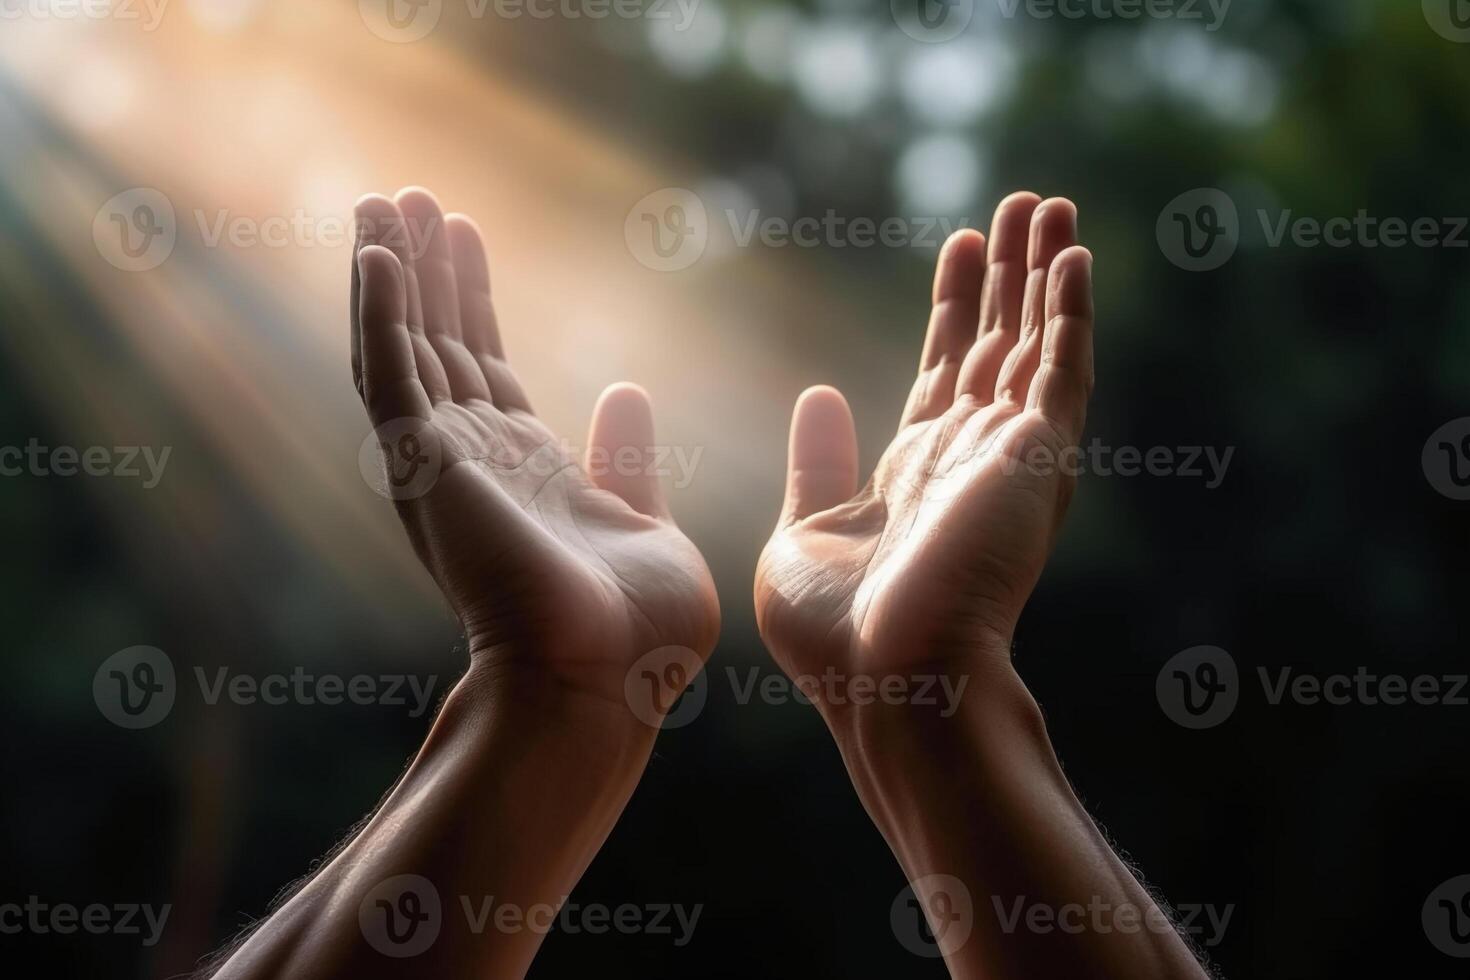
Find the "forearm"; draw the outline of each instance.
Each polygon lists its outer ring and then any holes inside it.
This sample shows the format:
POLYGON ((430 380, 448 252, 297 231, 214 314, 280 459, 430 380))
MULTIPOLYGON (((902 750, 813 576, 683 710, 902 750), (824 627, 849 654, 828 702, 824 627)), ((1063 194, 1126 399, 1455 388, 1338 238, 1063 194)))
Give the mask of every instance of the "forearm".
POLYGON ((1072 792, 1053 753, 1038 709, 1004 656, 976 660, 989 666, 967 684, 968 694, 948 719, 938 709, 911 705, 875 705, 826 714, 862 800, 894 850, 928 915, 935 939, 954 976, 962 980, 1050 977, 1144 980, 1204 977, 1197 960, 1144 888, 1116 856, 1072 792), (927 876, 952 876, 963 884, 962 894, 938 897, 924 893, 927 876), (968 912, 974 926, 965 936, 962 917, 968 912))
POLYGON ((424 745, 397 788, 359 835, 276 913, 226 963, 215 977, 365 978, 478 975, 508 978, 523 975, 561 904, 604 841, 627 802, 651 752, 655 732, 637 722, 625 708, 521 675, 489 675, 474 667, 449 696, 424 745))

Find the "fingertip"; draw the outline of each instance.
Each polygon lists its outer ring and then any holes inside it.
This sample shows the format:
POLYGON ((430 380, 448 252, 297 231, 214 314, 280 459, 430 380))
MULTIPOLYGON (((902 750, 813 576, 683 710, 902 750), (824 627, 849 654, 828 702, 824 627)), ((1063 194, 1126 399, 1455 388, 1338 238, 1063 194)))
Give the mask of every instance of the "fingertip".
POLYGON ((624 381, 609 385, 600 395, 593 411, 594 425, 594 443, 615 450, 624 446, 636 445, 641 448, 651 441, 654 435, 653 407, 650 396, 644 388, 631 382, 624 381))
POLYGON ((456 211, 447 215, 445 219, 447 229, 453 244, 458 248, 461 244, 482 250, 483 235, 477 223, 468 215, 456 211))
POLYGON ((461 281, 479 289, 488 291, 489 283, 488 260, 482 234, 476 222, 468 216, 460 213, 451 213, 445 219, 445 225, 457 275, 463 277, 461 281))
POLYGON ((998 206, 993 220, 990 237, 990 253, 992 257, 1007 260, 1024 260, 1028 248, 1032 215, 1043 200, 1036 194, 1028 190, 1009 194, 998 206))
POLYGON ((397 229, 401 228, 403 217, 397 205, 383 194, 371 193, 359 197, 354 206, 355 225, 359 244, 393 242, 397 229))
POLYGON ((588 474, 595 485, 620 497, 635 510, 652 517, 666 517, 669 511, 657 474, 644 465, 628 469, 629 456, 648 464, 656 451, 651 401, 645 389, 631 382, 619 382, 604 388, 594 409, 586 459, 588 474))
POLYGON ((824 384, 820 384, 806 388, 797 399, 795 410, 798 416, 816 413, 827 415, 835 414, 850 417, 851 412, 844 395, 835 387, 824 384))
POLYGON ((1040 195, 1029 190, 1014 191, 1003 198, 997 210, 1004 210, 1023 207, 1029 210, 1034 210, 1042 201, 1040 195))
POLYGON ((615 410, 621 413, 640 413, 651 417, 652 411, 651 397, 645 388, 633 382, 621 381, 607 386, 598 398, 598 408, 604 410, 615 410))
POLYGON ((1069 199, 1058 197, 1045 200, 1038 205, 1032 216, 1029 243, 1028 266, 1032 269, 1046 269, 1058 253, 1076 242, 1078 213, 1076 205, 1069 199))
POLYGON ((358 255, 358 264, 360 270, 365 276, 374 272, 383 273, 391 272, 395 276, 401 276, 402 268, 400 261, 390 249, 378 244, 367 244, 360 249, 358 255))
POLYGON ((956 231, 948 237, 941 250, 941 256, 945 258, 958 258, 983 250, 985 243, 985 236, 977 229, 965 227, 956 231))
POLYGON ((439 203, 435 195, 426 188, 416 185, 410 185, 402 188, 395 194, 394 199, 398 207, 405 209, 412 208, 416 210, 431 210, 442 213, 439 203))
POLYGON ((818 511, 829 509, 851 498, 856 491, 858 456, 854 423, 847 401, 837 389, 827 385, 818 385, 806 389, 797 400, 793 414, 788 451, 788 469, 786 499, 783 508, 783 522, 806 517, 818 511))
POLYGON ((1057 273, 1066 272, 1070 274, 1090 274, 1095 260, 1092 252, 1086 246, 1075 245, 1061 251, 1052 263, 1052 272, 1057 273))
POLYGON ((1082 246, 1073 246, 1061 252, 1051 264, 1049 276, 1051 295, 1051 315, 1091 316, 1093 312, 1092 281, 1094 257, 1090 250, 1082 246))
POLYGON ((938 257, 931 299, 937 305, 943 301, 970 296, 977 302, 983 281, 986 249, 986 238, 975 229, 966 228, 955 232, 947 239, 938 257))
POLYGON ((395 201, 404 218, 412 244, 413 257, 417 260, 432 250, 443 253, 448 246, 443 212, 436 197, 426 189, 418 186, 402 188, 395 196, 395 201))
POLYGON ((791 449, 793 454, 807 457, 846 458, 855 455, 855 424, 849 404, 843 394, 833 386, 823 384, 809 387, 798 397, 793 412, 791 432, 791 449))
POLYGON ((359 196, 354 205, 354 213, 360 216, 367 214, 386 212, 397 212, 397 205, 385 195, 375 192, 369 192, 359 196))

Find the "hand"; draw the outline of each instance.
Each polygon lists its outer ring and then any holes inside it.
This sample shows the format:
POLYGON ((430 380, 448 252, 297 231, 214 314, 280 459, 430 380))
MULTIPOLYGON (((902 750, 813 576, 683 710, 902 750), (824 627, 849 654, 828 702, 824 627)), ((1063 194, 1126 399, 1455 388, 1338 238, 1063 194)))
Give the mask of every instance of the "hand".
POLYGON ((780 664, 792 676, 817 676, 830 667, 847 676, 888 674, 957 659, 968 673, 987 664, 1009 671, 1009 649, 1016 621, 1039 577, 1076 483, 1066 452, 1080 437, 1092 384, 1091 255, 1076 243, 1076 210, 1070 201, 1022 193, 1006 198, 996 213, 989 243, 972 229, 951 236, 938 261, 930 321, 919 372, 897 434, 867 485, 859 491, 856 435, 850 409, 836 389, 812 388, 798 400, 792 424, 786 499, 781 519, 757 566, 755 601, 760 631, 780 664))
POLYGON ((806 391, 794 410, 785 508, 757 569, 755 592, 759 629, 777 660, 795 679, 818 678, 809 690, 831 729, 858 794, 904 869, 940 953, 956 980, 1044 977, 1205 980, 1187 944, 1172 930, 1051 932, 1009 929, 987 909, 1028 896, 1047 895, 1056 907, 1097 902, 1138 910, 1141 921, 1165 921, 1164 914, 1099 832, 1066 782, 1035 703, 1011 667, 1009 650, 1017 619, 1039 577, 1073 490, 1077 447, 1092 386, 1091 254, 1076 246, 1076 211, 1071 202, 1018 193, 1000 204, 988 244, 978 232, 962 231, 946 242, 935 276, 934 303, 920 368, 897 435, 860 492, 853 420, 842 395, 827 387, 806 391), (942 709, 914 700, 873 698, 890 679, 916 679, 921 674, 948 683, 942 709), (852 687, 833 688, 830 671, 852 687))
POLYGON ((679 672, 660 672, 667 689, 691 677, 716 640, 719 610, 707 568, 695 548, 676 528, 645 455, 653 450, 652 414, 645 393, 628 384, 606 390, 594 411, 586 471, 536 417, 504 356, 492 308, 483 245, 474 224, 459 215, 445 219, 431 195, 406 189, 393 201, 372 195, 359 202, 352 294, 352 354, 355 382, 375 428, 391 493, 415 548, 463 623, 473 657, 470 671, 449 693, 422 748, 371 820, 221 964, 219 979, 525 975, 545 930, 478 928, 447 913, 455 896, 495 896, 503 908, 552 910, 565 900, 621 815, 650 755, 658 720, 678 691, 635 705, 625 682, 642 654, 672 646, 684 648, 679 672), (425 946, 411 947, 419 927, 398 935, 396 903, 428 895, 446 904, 425 946))
POLYGON ((707 657, 718 633, 718 603, 706 564, 674 523, 648 457, 655 447, 651 408, 643 389, 625 383, 605 390, 593 413, 585 470, 535 414, 505 357, 493 309, 484 249, 476 226, 462 215, 444 217, 431 194, 411 188, 390 199, 369 195, 358 204, 359 240, 354 267, 353 364, 357 387, 384 447, 386 467, 406 483, 397 508, 416 550, 464 626, 473 658, 490 673, 527 669, 568 689, 623 704, 625 674, 640 656, 661 647, 683 647, 707 657), (414 473, 404 461, 427 468, 414 473))

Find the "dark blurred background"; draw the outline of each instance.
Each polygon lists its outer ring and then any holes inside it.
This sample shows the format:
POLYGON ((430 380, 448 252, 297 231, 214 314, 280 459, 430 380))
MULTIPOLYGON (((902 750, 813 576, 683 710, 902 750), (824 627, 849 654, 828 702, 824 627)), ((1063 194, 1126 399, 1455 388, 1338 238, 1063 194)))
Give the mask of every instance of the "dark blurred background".
POLYGON ((1470 870, 1470 705, 1271 704, 1257 671, 1450 677, 1465 672, 1468 504, 1455 478, 1470 470, 1470 237, 1455 219, 1470 215, 1470 4, 1459 0, 1183 0, 1141 10, 1124 0, 1051 5, 1008 0, 646 3, 632 17, 511 14, 505 4, 239 0, 116 3, 84 17, 68 4, 4 0, 0 22, 0 447, 105 448, 113 475, 65 477, 26 463, 2 477, 5 682, 0 685, 0 902, 171 906, 159 941, 107 931, 0 933, 0 956, 60 976, 179 976, 256 915, 375 805, 420 742, 431 717, 397 704, 209 704, 193 674, 412 675, 441 695, 465 664, 457 630, 356 460, 367 429, 347 371, 346 295, 351 204, 360 193, 422 183, 486 229, 506 343, 540 411, 576 444, 598 390, 627 377, 654 393, 663 440, 701 456, 673 508, 717 573, 726 623, 702 714, 664 737, 629 809, 572 900, 704 907, 690 944, 655 935, 550 935, 532 977, 942 977, 942 965, 907 950, 889 918, 904 878, 859 805, 824 727, 808 707, 738 702, 725 669, 776 673, 755 634, 748 597, 755 560, 779 505, 787 413, 803 386, 829 381, 849 394, 870 466, 892 432, 917 361, 939 224, 986 226, 999 198, 1021 187, 1078 201, 1083 241, 1098 255, 1098 387, 1088 433, 1108 447, 1234 450, 1223 478, 1089 472, 1017 639, 1017 665, 1046 711, 1059 756, 1092 814, 1173 904, 1231 911, 1227 927, 1197 937, 1226 977, 1465 976, 1421 914, 1433 890, 1470 870), (173 710, 144 729, 112 724, 92 688, 108 657, 139 644, 165 651, 179 677, 173 710), (1199 644, 1225 649, 1239 669, 1234 713, 1202 730, 1174 723, 1155 692, 1165 662, 1199 644), (908 240, 896 246, 740 244, 727 215, 820 219, 902 218, 908 240), (692 195, 706 210, 696 260, 666 272, 637 241, 641 207, 692 195), (1391 247, 1360 223, 1333 245, 1273 229, 1286 219, 1428 219, 1422 241, 1391 247), (158 480, 126 474, 119 446, 170 452, 158 480), (151 244, 121 252, 118 219, 151 244))

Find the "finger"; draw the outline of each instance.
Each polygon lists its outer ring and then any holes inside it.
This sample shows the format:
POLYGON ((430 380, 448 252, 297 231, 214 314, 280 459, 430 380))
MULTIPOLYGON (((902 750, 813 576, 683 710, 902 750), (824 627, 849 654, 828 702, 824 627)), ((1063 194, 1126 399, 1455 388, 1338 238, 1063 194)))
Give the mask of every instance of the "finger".
POLYGON ((465 215, 453 214, 447 217, 448 233, 454 258, 456 280, 458 284, 460 314, 465 344, 473 355, 484 377, 494 404, 503 411, 519 410, 531 413, 531 406, 519 381, 507 363, 492 299, 487 259, 480 231, 472 220, 465 215))
POLYGON ((787 484, 782 516, 783 525, 802 519, 850 500, 857 492, 858 454, 855 427, 850 409, 843 395, 833 387, 817 386, 804 391, 795 405, 790 434, 787 484))
POLYGON ((1095 321, 1092 278, 1093 257, 1086 248, 1072 247, 1058 256, 1051 266, 1048 289, 1045 336, 1040 366, 1027 403, 1028 408, 1036 408, 1056 424, 1071 445, 1077 445, 1081 439, 1086 417, 1087 405, 1094 387, 1093 333, 1095 321))
POLYGON ((1054 198, 1043 203, 1033 214, 1028 261, 1028 277, 1019 339, 1007 358, 997 379, 995 397, 1021 404, 1026 403, 1032 378, 1040 363, 1045 330, 1047 287, 1050 266, 1062 251, 1077 243, 1077 213, 1075 205, 1066 199, 1054 198))
POLYGON ((617 495, 636 511, 652 517, 667 518, 669 513, 663 490, 655 470, 656 447, 651 402, 645 390, 631 383, 619 383, 608 387, 601 395, 593 412, 585 467, 594 485, 617 495))
POLYGON ((358 318, 360 324, 362 396, 375 427, 393 419, 408 417, 429 418, 431 403, 418 378, 413 348, 406 322, 407 312, 406 293, 401 265, 390 249, 370 244, 360 251, 358 257, 360 288, 358 318))
POLYGON ((952 405, 959 373, 965 357, 976 337, 982 287, 984 279, 986 242, 983 235, 972 229, 964 229, 951 236, 941 251, 936 268, 933 292, 933 304, 918 376, 906 406, 901 426, 937 417, 952 405))
POLYGON ((350 332, 350 356, 354 385, 361 398, 363 394, 360 309, 361 278, 359 262, 359 255, 362 245, 362 234, 360 226, 356 232, 351 259, 349 310, 350 332))
POLYGON ((462 404, 474 399, 490 401, 490 390, 473 354, 464 346, 453 252, 444 215, 435 197, 424 188, 410 187, 399 191, 395 200, 404 217, 417 274, 426 335, 443 365, 453 399, 462 404))
POLYGON ((997 376, 1018 335, 1027 273, 1027 259, 1031 219, 1041 199, 1033 193, 1020 191, 1002 200, 994 217, 989 240, 985 278, 981 299, 979 325, 975 342, 968 352, 958 380, 956 396, 970 395, 983 405, 991 402, 997 376))
POLYGON ((432 194, 419 186, 401 189, 395 196, 395 202, 403 216, 418 279, 426 333, 445 332, 458 339, 461 335, 452 251, 442 210, 432 194))
POLYGON ((356 212, 361 247, 375 244, 388 248, 399 261, 402 272, 406 301, 407 325, 410 332, 417 370, 422 384, 432 401, 437 402, 450 398, 450 389, 442 364, 424 334, 422 309, 412 255, 412 249, 405 220, 395 203, 382 195, 370 194, 357 201, 356 212))
POLYGON ((454 261, 454 269, 459 291, 460 318, 465 342, 472 350, 485 352, 501 359, 505 357, 492 300, 488 264, 481 233, 473 220, 464 214, 450 214, 446 220, 447 232, 454 261))

